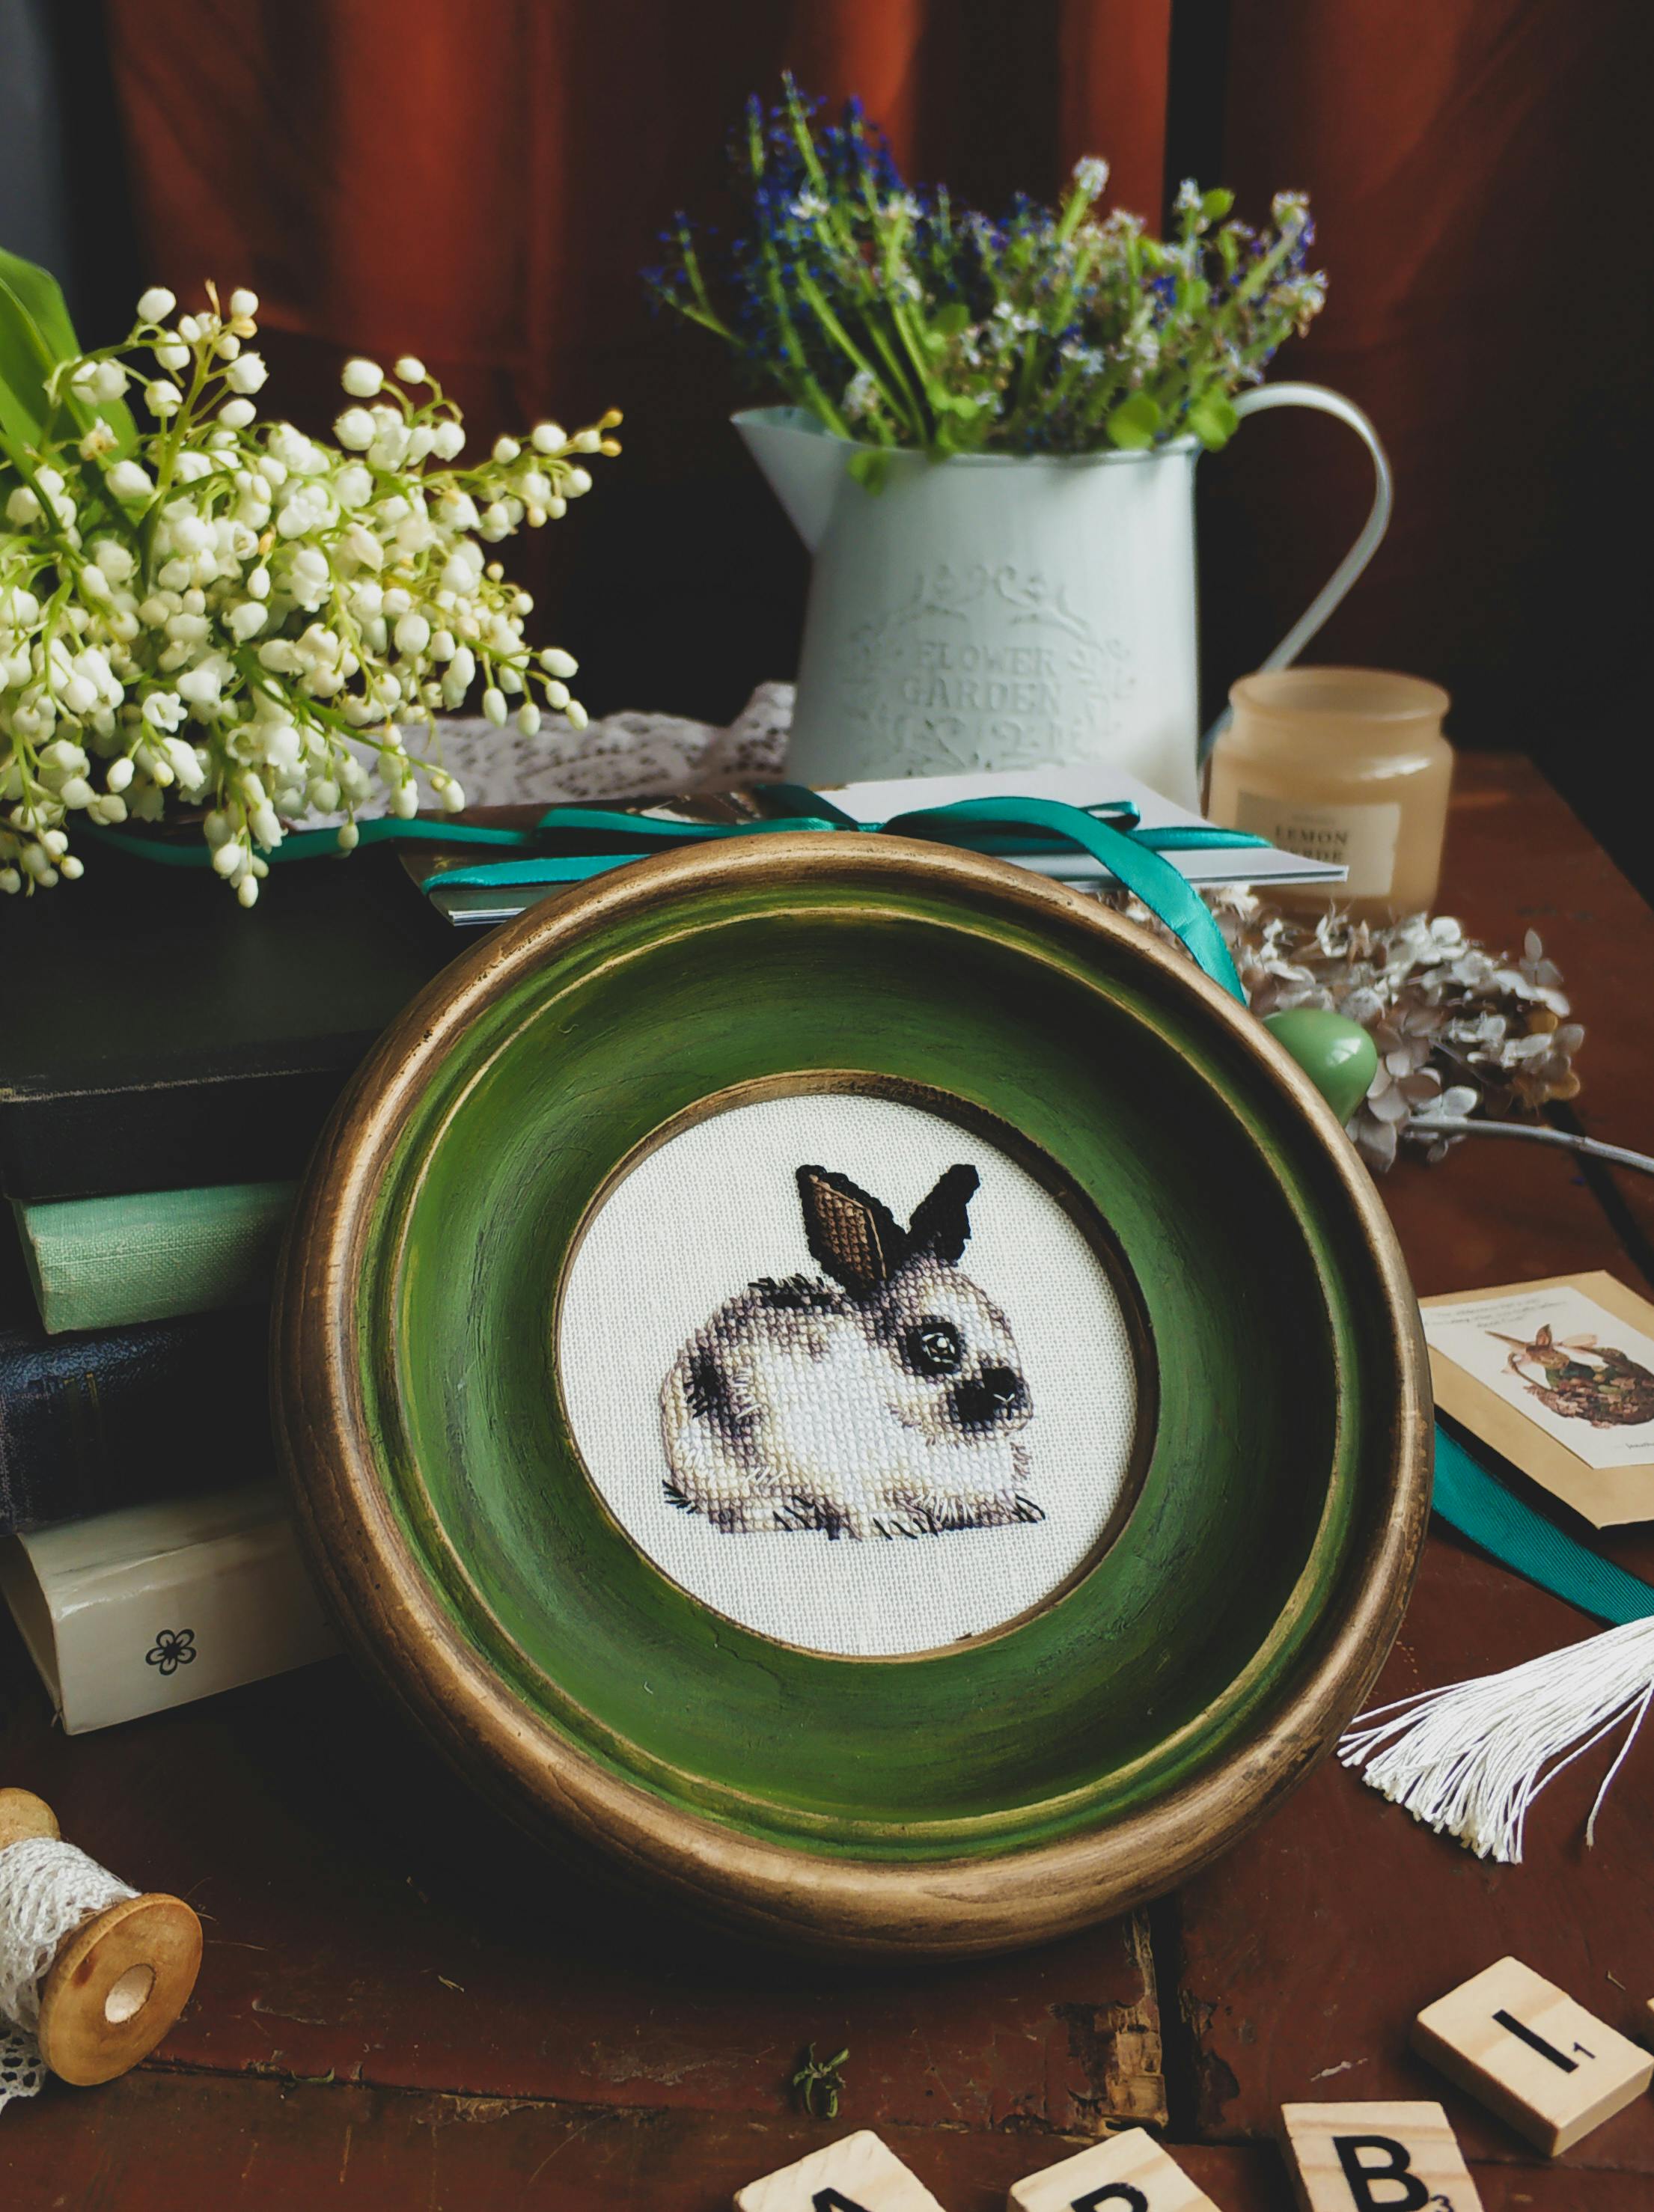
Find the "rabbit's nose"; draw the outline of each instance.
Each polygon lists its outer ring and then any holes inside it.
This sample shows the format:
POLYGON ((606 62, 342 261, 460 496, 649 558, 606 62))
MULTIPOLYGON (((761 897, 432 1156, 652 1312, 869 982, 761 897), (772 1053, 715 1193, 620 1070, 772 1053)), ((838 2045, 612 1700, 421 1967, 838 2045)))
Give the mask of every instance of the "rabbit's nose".
POLYGON ((1006 1408, 1019 1405, 1025 1395, 1025 1388, 1021 1376, 1006 1366, 994 1366, 985 1370, 980 1380, 985 1395, 999 1407, 1006 1408))
POLYGON ((1028 1405, 1028 1392, 1020 1375, 1006 1365, 994 1365, 957 1384, 951 1395, 956 1417, 966 1430, 983 1430, 1003 1419, 1022 1413, 1028 1405))

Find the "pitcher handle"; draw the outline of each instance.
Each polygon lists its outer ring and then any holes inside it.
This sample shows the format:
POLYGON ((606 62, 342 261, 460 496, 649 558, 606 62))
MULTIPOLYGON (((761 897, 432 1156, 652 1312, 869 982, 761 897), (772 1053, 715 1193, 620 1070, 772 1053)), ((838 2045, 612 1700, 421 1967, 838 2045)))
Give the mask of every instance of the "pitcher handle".
MULTIPOLYGON (((1375 471, 1375 495, 1366 521, 1347 553, 1303 615, 1260 665, 1262 671, 1274 671, 1290 665, 1341 602, 1369 562, 1387 532, 1393 504, 1393 474, 1387 453, 1369 416, 1353 402, 1329 388, 1308 383, 1286 382, 1259 386, 1238 396, 1233 404, 1239 417, 1280 407, 1300 406, 1329 414, 1354 430, 1368 449, 1375 471)), ((1232 717, 1227 704, 1201 738, 1199 756, 1202 763, 1232 717)))

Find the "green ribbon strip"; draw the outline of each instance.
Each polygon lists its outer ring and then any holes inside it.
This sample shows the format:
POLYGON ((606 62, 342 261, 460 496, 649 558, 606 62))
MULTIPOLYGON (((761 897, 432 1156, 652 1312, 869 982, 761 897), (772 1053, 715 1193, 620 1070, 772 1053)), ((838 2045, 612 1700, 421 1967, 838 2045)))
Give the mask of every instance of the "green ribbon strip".
POLYGON ((1616 1565, 1568 1534, 1525 1502, 1476 1461, 1438 1425, 1435 1435, 1434 1508, 1444 1520, 1496 1559, 1535 1583, 1599 1619, 1617 1625, 1654 1616, 1654 1586, 1616 1565))
MULTIPOLYGON (((905 836, 1006 858, 1082 851, 1114 876, 1182 939, 1205 972, 1241 1003, 1247 1003, 1231 954, 1209 908, 1165 854, 1180 851, 1266 847, 1267 839, 1204 823, 1144 830, 1130 801, 1105 801, 1088 809, 1038 798, 979 799, 900 814, 883 823, 861 823, 805 787, 775 784, 757 788, 796 812, 733 824, 684 823, 625 811, 559 805, 524 830, 385 817, 360 824, 360 844, 429 842, 526 854, 435 872, 423 883, 488 887, 573 884, 659 853, 745 836, 793 831, 856 832, 905 836)), ((172 866, 210 867, 211 853, 203 842, 170 843, 89 824, 99 841, 172 866)), ((269 856, 274 863, 337 854, 335 830, 291 832, 269 856)))

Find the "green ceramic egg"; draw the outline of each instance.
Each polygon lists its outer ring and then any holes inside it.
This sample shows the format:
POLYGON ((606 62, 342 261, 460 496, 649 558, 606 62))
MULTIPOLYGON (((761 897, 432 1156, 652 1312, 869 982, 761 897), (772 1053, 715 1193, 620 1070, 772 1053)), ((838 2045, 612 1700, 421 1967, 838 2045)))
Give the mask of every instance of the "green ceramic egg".
POLYGON ((1301 1066, 1342 1124, 1349 1121, 1366 1094, 1377 1067, 1377 1048, 1370 1035, 1361 1025, 1330 1010, 1301 1007, 1266 1017, 1263 1026, 1301 1066))

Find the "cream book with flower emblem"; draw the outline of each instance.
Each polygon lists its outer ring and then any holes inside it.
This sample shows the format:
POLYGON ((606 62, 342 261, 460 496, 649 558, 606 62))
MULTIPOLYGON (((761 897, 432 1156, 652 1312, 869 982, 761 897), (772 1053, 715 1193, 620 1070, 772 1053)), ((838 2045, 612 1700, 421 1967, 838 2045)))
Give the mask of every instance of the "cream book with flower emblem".
POLYGON ((329 1656, 337 1648, 301 1561, 284 1497, 275 1484, 258 1484, 211 1495, 129 1508, 15 1537, 0 1549, 0 1588, 68 1733, 82 1733, 164 1710, 329 1656))

